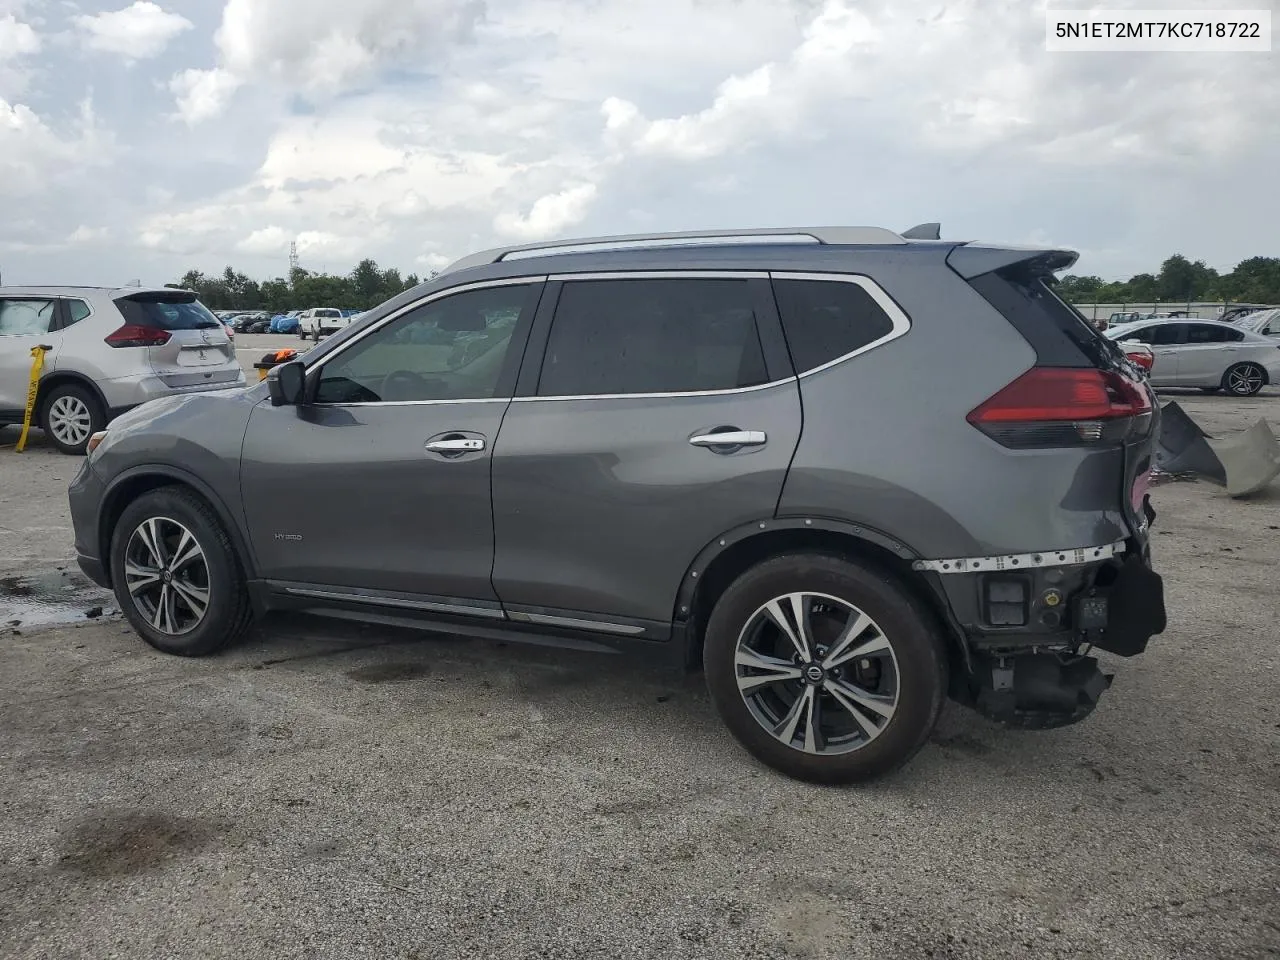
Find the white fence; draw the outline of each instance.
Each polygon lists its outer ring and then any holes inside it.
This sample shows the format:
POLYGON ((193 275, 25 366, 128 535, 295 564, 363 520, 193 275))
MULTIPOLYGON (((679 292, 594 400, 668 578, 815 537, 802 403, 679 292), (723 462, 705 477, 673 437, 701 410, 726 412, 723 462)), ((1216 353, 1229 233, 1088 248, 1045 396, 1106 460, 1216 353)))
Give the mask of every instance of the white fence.
POLYGON ((1089 320, 1106 320, 1114 313, 1136 313, 1144 315, 1150 314, 1179 312, 1200 319, 1215 319, 1223 315, 1226 310, 1244 307, 1255 309, 1262 309, 1272 306, 1267 304, 1252 304, 1229 301, 1146 301, 1123 303, 1085 303, 1076 301, 1073 305, 1089 320))

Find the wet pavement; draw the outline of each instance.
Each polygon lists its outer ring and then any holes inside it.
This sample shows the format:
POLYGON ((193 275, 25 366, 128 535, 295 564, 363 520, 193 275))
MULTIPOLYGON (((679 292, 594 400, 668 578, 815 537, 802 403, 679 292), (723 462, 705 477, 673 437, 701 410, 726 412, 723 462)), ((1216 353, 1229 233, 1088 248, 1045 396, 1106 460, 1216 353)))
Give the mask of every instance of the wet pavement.
POLYGON ((70 624, 85 620, 118 615, 114 595, 88 580, 78 571, 66 567, 42 574, 0 576, 0 625, 9 630, 70 624))

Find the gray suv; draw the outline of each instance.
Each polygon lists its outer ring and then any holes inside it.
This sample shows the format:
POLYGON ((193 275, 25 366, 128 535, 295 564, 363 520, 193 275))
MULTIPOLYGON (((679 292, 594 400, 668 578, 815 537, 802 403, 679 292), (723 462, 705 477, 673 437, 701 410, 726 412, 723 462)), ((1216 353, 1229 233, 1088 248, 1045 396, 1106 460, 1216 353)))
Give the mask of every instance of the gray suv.
POLYGON ((761 761, 792 776, 826 783, 868 779, 900 765, 925 742, 948 695, 1001 723, 1039 729, 1086 717, 1109 684, 1090 648, 1134 656, 1165 626, 1162 582, 1149 565, 1147 488, 1158 409, 1138 370, 1052 291, 1052 274, 1074 263, 1075 253, 917 239, 932 232, 840 227, 605 238, 490 251, 462 259, 433 280, 394 298, 249 390, 152 402, 109 427, 69 488, 80 565, 95 582, 113 588, 133 628, 154 647, 179 655, 206 655, 227 645, 264 611, 299 610, 423 626, 452 633, 634 651, 703 668, 715 705, 735 737, 761 761))
POLYGON ((200 391, 244 387, 245 378, 226 327, 189 291, 173 289, 62 287, 0 287, 0 426, 23 422, 34 347, 47 347, 32 420, 59 450, 69 454, 83 454, 90 436, 121 413, 154 398, 200 391))

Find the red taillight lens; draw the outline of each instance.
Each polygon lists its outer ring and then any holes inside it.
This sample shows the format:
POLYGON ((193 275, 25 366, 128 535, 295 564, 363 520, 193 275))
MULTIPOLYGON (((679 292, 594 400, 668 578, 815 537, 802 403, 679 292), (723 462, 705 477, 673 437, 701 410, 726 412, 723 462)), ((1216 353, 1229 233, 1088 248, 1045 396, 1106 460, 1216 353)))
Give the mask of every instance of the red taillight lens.
POLYGON ((1125 355, 1132 362, 1146 370, 1149 371, 1153 368, 1154 359, 1153 355, 1144 353, 1130 353, 1125 355))
POLYGON ((1093 369, 1051 368, 1037 367, 1031 369, 973 410, 966 418, 970 423, 1003 445, 1016 448, 1096 445, 1123 441, 1136 431, 1150 428, 1151 399, 1143 386, 1118 373, 1093 369))
POLYGON ((126 324, 115 331, 105 338, 105 342, 112 347, 158 346, 167 343, 170 338, 170 333, 162 329, 134 324, 126 324))

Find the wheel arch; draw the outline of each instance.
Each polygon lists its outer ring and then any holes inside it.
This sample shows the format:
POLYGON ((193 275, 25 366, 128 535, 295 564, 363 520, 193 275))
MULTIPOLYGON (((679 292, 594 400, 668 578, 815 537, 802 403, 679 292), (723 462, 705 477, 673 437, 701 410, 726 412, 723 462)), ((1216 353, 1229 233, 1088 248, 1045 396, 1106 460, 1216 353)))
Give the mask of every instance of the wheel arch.
POLYGON ((202 498, 215 513, 231 541, 237 557, 248 579, 255 578, 255 565, 242 531, 224 502, 204 481, 182 468, 164 464, 135 466, 123 472, 109 484, 104 494, 98 521, 97 541, 108 579, 110 578, 110 554, 111 538, 116 524, 127 505, 142 495, 155 489, 171 486, 180 486, 188 489, 202 498))
POLYGON ((72 385, 84 388, 94 397, 105 419, 110 415, 110 409, 102 392, 92 378, 73 371, 56 370, 46 375, 42 376, 37 387, 36 401, 33 413, 35 419, 43 423, 44 409, 48 397, 56 388, 66 385, 72 385))
POLYGON ((873 566, 896 580, 936 618, 938 627, 946 639, 953 665, 968 668, 969 652, 967 641, 939 590, 931 582, 930 575, 914 570, 911 564, 921 556, 909 546, 877 529, 825 517, 766 518, 741 525, 710 541, 688 566, 678 591, 673 617, 677 637, 683 637, 685 668, 699 668, 705 624, 717 600, 735 579, 755 564, 782 553, 805 552, 828 554, 873 566))

